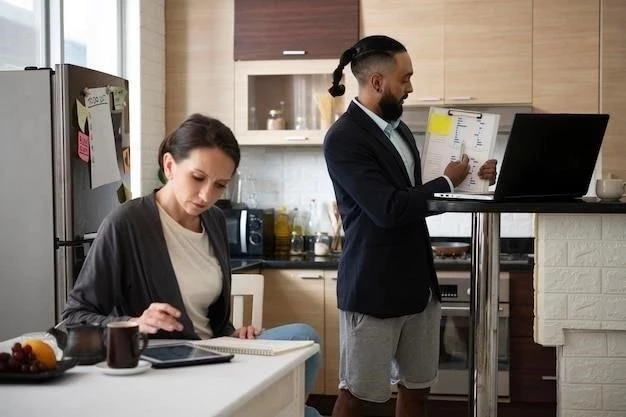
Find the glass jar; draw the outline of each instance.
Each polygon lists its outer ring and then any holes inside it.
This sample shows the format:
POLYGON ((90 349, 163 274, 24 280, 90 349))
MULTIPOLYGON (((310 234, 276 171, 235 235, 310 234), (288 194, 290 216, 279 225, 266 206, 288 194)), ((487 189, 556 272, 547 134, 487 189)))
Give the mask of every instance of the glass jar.
POLYGON ((285 121, 281 114, 283 113, 278 110, 272 109, 269 112, 267 122, 267 130, 285 130, 285 121))
POLYGON ((314 246, 314 255, 319 256, 324 256, 329 254, 330 250, 330 238, 328 234, 324 232, 321 232, 316 235, 314 246))
POLYGON ((304 240, 303 236, 295 231, 292 231, 291 235, 290 248, 290 255, 302 255, 304 252, 304 240))

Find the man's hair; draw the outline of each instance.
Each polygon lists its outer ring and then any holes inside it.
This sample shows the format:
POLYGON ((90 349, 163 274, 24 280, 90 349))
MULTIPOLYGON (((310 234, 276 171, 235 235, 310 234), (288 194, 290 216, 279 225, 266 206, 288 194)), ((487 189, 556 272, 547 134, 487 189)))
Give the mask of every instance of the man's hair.
POLYGON ((398 53, 406 52, 406 48, 401 43, 394 39, 383 35, 373 35, 361 39, 354 45, 342 53, 338 66, 333 73, 333 84, 328 91, 333 97, 343 95, 345 91, 345 86, 340 83, 343 73, 343 68, 350 62, 352 72, 357 79, 360 85, 366 83, 369 75, 376 67, 394 62, 394 56, 398 53))

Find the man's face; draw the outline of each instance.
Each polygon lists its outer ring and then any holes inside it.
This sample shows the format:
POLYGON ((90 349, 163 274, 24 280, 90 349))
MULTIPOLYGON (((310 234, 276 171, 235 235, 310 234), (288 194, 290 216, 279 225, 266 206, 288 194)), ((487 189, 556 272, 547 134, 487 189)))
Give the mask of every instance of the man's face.
POLYGON ((379 101, 379 106, 381 110, 381 117, 387 121, 396 120, 402 115, 403 109, 403 102, 413 90, 410 79, 413 73, 412 64, 407 52, 395 54, 395 63, 384 75, 384 79, 382 95, 379 101))

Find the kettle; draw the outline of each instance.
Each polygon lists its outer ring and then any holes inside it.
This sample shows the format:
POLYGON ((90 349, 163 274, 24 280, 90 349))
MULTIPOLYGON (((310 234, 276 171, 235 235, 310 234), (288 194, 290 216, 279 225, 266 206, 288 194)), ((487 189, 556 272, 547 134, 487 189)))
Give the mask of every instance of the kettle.
POLYGON ((80 365, 90 365, 105 360, 106 356, 105 338, 104 327, 98 324, 92 324, 84 322, 73 324, 69 324, 65 326, 67 333, 62 331, 57 328, 51 328, 47 332, 56 339, 57 344, 63 351, 63 356, 77 359, 80 365))

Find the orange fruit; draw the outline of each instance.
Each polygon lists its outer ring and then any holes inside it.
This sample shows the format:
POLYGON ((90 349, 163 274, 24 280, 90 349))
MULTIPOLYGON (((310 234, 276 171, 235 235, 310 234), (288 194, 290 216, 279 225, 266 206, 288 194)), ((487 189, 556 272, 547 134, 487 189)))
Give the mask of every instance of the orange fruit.
POLYGON ((23 345, 30 345, 34 354, 35 354, 36 360, 40 361, 46 368, 48 370, 52 370, 56 369, 57 362, 55 353, 52 347, 47 343, 41 340, 35 339, 29 339, 24 342, 23 345))

